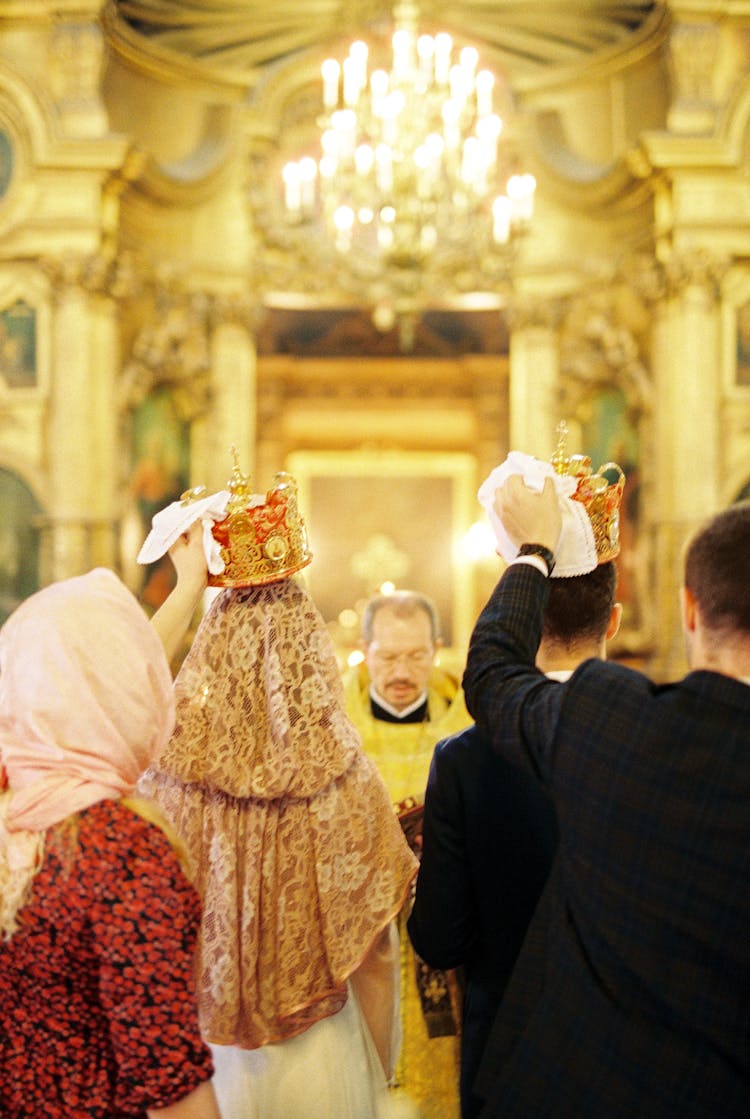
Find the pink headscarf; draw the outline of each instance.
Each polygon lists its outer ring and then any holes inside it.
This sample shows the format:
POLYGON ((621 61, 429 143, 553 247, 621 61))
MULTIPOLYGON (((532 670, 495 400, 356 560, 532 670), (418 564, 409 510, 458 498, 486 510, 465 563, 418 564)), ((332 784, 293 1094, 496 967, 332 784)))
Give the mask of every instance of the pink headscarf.
POLYGON ((41 856, 41 832, 99 800, 131 794, 138 779, 170 736, 175 719, 171 673, 161 642, 134 596, 110 570, 100 569, 52 585, 35 594, 16 609, 0 631, 0 770, 4 770, 8 789, 0 794, 0 878, 23 879, 28 883, 41 856))

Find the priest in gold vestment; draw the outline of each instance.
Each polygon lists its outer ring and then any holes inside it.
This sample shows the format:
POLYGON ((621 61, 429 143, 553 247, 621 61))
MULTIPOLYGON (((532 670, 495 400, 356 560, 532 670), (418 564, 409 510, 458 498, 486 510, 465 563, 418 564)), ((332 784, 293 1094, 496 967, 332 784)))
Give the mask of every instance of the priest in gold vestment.
MULTIPOLYGON (((397 591, 389 595, 376 595, 367 605, 362 620, 362 646, 366 659, 345 678, 347 709, 362 738, 365 752, 374 760, 386 784, 410 842, 418 852, 421 835, 421 814, 431 758, 437 741, 471 724, 457 677, 434 664, 440 642, 437 616, 431 600, 413 591, 397 591)), ((401 931, 403 1044, 394 1084, 394 1099, 402 1103, 407 1119, 458 1119, 459 1036, 460 1010, 454 976, 427 968, 412 952, 403 919, 401 931)))

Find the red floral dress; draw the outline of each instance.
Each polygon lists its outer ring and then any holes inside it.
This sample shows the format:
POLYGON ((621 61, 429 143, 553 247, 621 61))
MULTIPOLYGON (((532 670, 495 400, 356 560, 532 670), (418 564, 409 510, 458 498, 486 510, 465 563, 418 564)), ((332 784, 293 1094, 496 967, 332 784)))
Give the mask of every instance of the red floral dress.
POLYGON ((78 818, 77 849, 72 860, 65 858, 59 844, 49 844, 43 866, 34 881, 32 898, 20 913, 21 927, 9 941, 0 942, 0 1115, 5 1119, 121 1119, 145 1116, 147 1108, 168 1107, 212 1075, 211 1052, 201 1039, 197 1019, 194 973, 194 953, 200 913, 198 896, 182 871, 173 848, 163 832, 118 801, 105 800, 85 810, 78 818))

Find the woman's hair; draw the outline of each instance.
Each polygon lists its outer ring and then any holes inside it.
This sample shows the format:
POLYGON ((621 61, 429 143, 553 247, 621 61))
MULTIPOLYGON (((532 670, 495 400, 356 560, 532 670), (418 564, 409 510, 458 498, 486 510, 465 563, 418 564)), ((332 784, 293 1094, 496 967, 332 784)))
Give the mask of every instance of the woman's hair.
POLYGON ((615 601, 617 582, 617 572, 613 560, 598 565, 592 572, 582 575, 549 579, 550 592, 544 620, 543 632, 545 639, 567 644, 583 639, 602 639, 605 635, 615 601))
POLYGON ((750 634, 750 579, 747 574, 750 560, 750 500, 735 504, 713 517, 704 527, 696 532, 688 543, 685 553, 685 585, 695 598, 705 625, 716 631, 742 631, 750 634))

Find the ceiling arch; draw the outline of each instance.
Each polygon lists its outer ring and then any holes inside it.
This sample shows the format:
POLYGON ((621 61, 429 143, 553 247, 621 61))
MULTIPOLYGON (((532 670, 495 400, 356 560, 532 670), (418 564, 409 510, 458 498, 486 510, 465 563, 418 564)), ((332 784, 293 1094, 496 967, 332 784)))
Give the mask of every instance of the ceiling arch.
MULTIPOLYGON (((298 52, 389 19, 392 6, 379 0, 286 0, 281 6, 277 0, 109 0, 114 16, 157 51, 187 58, 210 71, 234 75, 237 81, 252 84, 259 71, 298 52)), ((537 72, 588 61, 593 54, 621 44, 665 5, 659 0, 514 0, 424 0, 419 6, 420 25, 439 25, 459 36, 480 40, 512 75, 537 72)))

